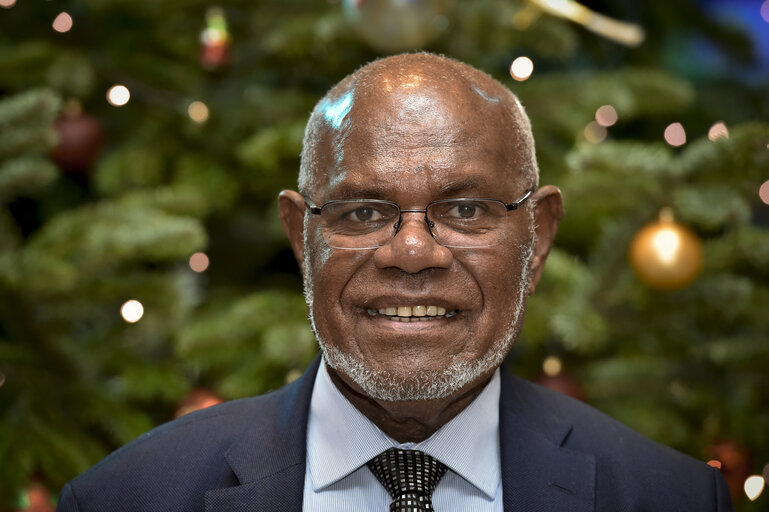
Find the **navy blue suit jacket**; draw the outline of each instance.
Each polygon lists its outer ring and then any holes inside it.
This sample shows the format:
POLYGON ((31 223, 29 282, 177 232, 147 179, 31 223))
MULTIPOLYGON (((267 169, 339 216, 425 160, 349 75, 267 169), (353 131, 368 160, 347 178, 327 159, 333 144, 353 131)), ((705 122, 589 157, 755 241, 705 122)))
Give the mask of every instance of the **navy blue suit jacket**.
MULTIPOLYGON (((186 511, 259 512, 301 512, 305 471, 305 442, 309 405, 318 364, 318 358, 301 378, 288 386, 264 396, 233 401, 194 413, 159 427, 118 450, 63 488, 60 498, 58 512, 179 512, 186 511)), ((732 510, 728 490, 719 472, 710 466, 647 439, 587 405, 515 377, 503 368, 500 404, 500 430, 504 509, 515 512, 631 512, 699 512, 732 510)))

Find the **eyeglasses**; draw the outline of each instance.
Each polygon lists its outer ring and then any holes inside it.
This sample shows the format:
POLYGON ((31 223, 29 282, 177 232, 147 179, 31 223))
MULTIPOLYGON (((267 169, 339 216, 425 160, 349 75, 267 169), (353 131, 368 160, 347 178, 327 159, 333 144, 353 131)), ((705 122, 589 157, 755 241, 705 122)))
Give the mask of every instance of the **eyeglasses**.
POLYGON ((330 247, 341 249, 373 249, 388 244, 398 232, 402 224, 402 213, 424 213, 429 232, 439 245, 452 248, 479 248, 499 245, 507 235, 507 212, 515 210, 534 193, 530 188, 521 198, 510 204, 500 200, 487 198, 456 198, 437 200, 430 203, 423 209, 402 209, 394 202, 374 199, 332 200, 319 207, 305 202, 307 208, 311 214, 320 216, 322 235, 330 247))

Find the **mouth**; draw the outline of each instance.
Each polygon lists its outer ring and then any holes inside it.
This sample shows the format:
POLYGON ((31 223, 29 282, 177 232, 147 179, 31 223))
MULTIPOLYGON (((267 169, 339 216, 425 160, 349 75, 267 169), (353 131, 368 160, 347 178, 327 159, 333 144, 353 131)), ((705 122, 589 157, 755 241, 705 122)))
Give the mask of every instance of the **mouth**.
POLYGON ((431 305, 420 305, 416 306, 393 306, 376 309, 372 308, 365 308, 369 316, 380 316, 388 320, 407 323, 412 322, 424 322, 450 318, 458 314, 459 309, 449 310, 443 307, 431 305))

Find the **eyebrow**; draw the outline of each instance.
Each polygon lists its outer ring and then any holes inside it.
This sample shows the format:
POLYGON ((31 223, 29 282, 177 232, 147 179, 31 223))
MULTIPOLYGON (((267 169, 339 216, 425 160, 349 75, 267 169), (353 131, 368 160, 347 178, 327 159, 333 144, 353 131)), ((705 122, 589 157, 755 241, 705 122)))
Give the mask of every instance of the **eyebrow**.
MULTIPOLYGON (((337 189, 333 191, 333 199, 362 199, 360 198, 373 199, 392 200, 391 195, 385 194, 381 189, 370 187, 361 188, 348 184, 343 184, 337 189)), ((488 186, 488 182, 483 178, 472 177, 461 181, 451 182, 441 185, 438 191, 438 198, 443 198, 462 195, 468 191, 475 190, 488 186)))
POLYGON ((448 183, 441 186, 440 189, 440 196, 445 197, 458 195, 466 192, 470 190, 476 190, 489 184, 487 182, 484 178, 477 178, 473 177, 461 181, 448 183))

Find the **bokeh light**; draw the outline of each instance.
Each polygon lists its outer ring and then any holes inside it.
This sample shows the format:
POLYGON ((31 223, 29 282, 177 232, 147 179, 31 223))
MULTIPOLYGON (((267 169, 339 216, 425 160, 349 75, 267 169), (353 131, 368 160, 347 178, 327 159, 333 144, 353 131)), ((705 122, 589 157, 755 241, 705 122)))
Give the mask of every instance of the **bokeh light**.
POLYGON ((759 196, 762 201, 766 204, 769 205, 769 180, 768 180, 763 183, 759 189, 759 196))
POLYGON ((190 257, 189 261, 189 265, 192 270, 196 272, 204 272, 208 268, 210 263, 209 258, 205 253, 201 252, 196 252, 190 257))
POLYGON ((209 109, 206 104, 200 101, 192 101, 188 107, 187 111, 189 116, 194 122, 199 123, 203 123, 208 120, 210 114, 209 109))
POLYGON ((760 10, 760 14, 763 19, 768 23, 769 23, 769 0, 765 0, 762 4, 760 10))
POLYGON ((670 228, 663 228, 652 238, 652 246, 657 255, 660 262, 665 265, 669 265, 676 261, 676 257, 681 244, 681 239, 677 232, 670 228))
POLYGON ((684 128, 681 123, 675 122, 667 126, 664 132, 664 138, 667 143, 672 146, 678 147, 684 145, 686 142, 686 134, 684 128))
POLYGON ((522 56, 517 58, 513 61, 510 69, 510 73, 513 78, 518 81, 524 81, 528 79, 533 72, 533 61, 528 57, 522 56))
POLYGON ((600 125, 604 127, 609 127, 613 125, 617 122, 618 115, 614 107, 610 105, 603 105, 596 110, 595 116, 596 122, 600 125))
POLYGON ((126 86, 122 85, 115 85, 108 90, 107 95, 107 99, 110 104, 114 106, 122 106, 126 104, 130 99, 130 92, 126 86))
POLYGON ((301 370, 295 369, 291 369, 286 373, 285 378, 285 382, 288 384, 296 380, 300 377, 301 377, 303 373, 301 370))
POLYGON ((555 376, 561 373, 563 366, 561 361, 558 357, 554 356, 548 356, 543 362, 542 368, 544 373, 549 376, 555 376))
POLYGON ((144 311, 143 305, 139 301, 135 300, 129 300, 122 305, 121 310, 121 315, 126 322, 133 323, 137 322, 143 317, 144 311))
POLYGON ((202 388, 195 388, 184 399, 175 413, 173 418, 177 418, 198 410, 208 408, 223 402, 223 399, 212 391, 202 388))
POLYGON ((0 0, 0 7, 5 8, 9 8, 13 7, 16 3, 16 0, 0 0))
POLYGON ((603 141, 607 136, 607 131, 605 127, 601 125, 594 121, 592 121, 584 128, 583 132, 585 139, 589 142, 594 143, 598 143, 603 141))
POLYGON ((744 489, 745 493, 750 500, 753 501, 759 497, 763 491, 765 485, 765 481, 763 477, 759 475, 752 475, 745 480, 744 485, 744 489))
POLYGON ((710 466, 715 468, 720 469, 722 468, 722 462, 718 460, 712 459, 714 460, 710 460, 706 463, 710 466))
POLYGON ((54 20, 52 25, 54 29, 58 32, 63 33, 67 32, 71 29, 73 25, 73 21, 71 16, 66 12, 61 12, 54 20))
POLYGON ((724 138, 725 139, 729 137, 729 133, 725 123, 721 122, 717 122, 711 126, 708 132, 708 136, 709 140, 714 141, 720 138, 724 138))

